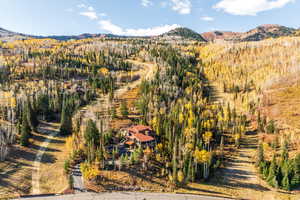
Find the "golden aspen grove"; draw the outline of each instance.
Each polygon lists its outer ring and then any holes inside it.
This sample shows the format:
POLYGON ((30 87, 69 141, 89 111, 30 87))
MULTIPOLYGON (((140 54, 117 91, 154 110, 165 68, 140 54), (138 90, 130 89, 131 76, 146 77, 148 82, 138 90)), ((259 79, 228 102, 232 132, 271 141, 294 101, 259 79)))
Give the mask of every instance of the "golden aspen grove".
POLYGON ((199 34, 187 28, 180 27, 163 34, 149 37, 119 36, 110 34, 71 36, 39 36, 18 35, 0 41, 0 198, 6 199, 49 194, 62 195, 99 194, 110 192, 145 192, 159 194, 174 194, 195 195, 200 198, 231 199, 299 199, 300 175, 300 53, 299 30, 273 25, 266 25, 258 28, 263 31, 258 39, 251 32, 227 34, 225 39, 215 33, 199 34))

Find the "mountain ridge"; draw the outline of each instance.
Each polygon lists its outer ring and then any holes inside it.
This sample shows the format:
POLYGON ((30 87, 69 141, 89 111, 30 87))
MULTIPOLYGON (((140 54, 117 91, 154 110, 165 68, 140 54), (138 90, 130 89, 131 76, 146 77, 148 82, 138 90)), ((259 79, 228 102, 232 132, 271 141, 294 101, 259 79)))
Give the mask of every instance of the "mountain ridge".
POLYGON ((0 40, 5 41, 17 40, 24 39, 32 38, 43 39, 47 38, 59 40, 64 41, 73 39, 76 40, 88 38, 107 37, 130 38, 163 38, 172 38, 173 40, 180 39, 185 39, 198 41, 205 42, 211 42, 219 40, 224 41, 244 42, 245 41, 258 41, 270 38, 275 38, 285 36, 299 36, 300 29, 297 29, 275 24, 265 24, 256 27, 245 32, 219 31, 219 30, 208 32, 198 33, 188 28, 184 27, 179 27, 162 34, 158 36, 147 36, 143 37, 137 36, 126 36, 110 34, 94 33, 96 34, 86 33, 75 35, 56 35, 42 36, 26 34, 19 33, 8 30, 0 27, 0 40))
POLYGON ((211 41, 219 40, 230 41, 246 42, 247 41, 259 41, 270 38, 276 38, 284 36, 294 36, 296 35, 297 29, 284 26, 276 24, 264 24, 256 27, 245 32, 238 32, 222 31, 218 31, 206 32, 201 34, 206 40, 211 41))

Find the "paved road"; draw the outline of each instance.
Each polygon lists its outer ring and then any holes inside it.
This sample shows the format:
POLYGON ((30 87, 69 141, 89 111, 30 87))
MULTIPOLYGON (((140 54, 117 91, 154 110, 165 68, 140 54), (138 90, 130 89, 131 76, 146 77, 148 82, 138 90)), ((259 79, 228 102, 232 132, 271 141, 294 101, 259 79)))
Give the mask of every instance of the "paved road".
POLYGON ((73 186, 76 193, 79 192, 84 192, 85 190, 84 184, 83 182, 83 178, 82 174, 80 170, 80 164, 77 164, 72 171, 73 182, 73 186))
POLYGON ((31 199, 36 200, 34 199, 43 200, 57 200, 55 199, 62 200, 223 200, 227 198, 212 197, 208 196, 189 195, 185 194, 176 194, 156 193, 126 192, 115 192, 113 193, 82 193, 71 195, 57 196, 45 197, 47 196, 42 197, 38 197, 22 198, 23 199, 31 199))

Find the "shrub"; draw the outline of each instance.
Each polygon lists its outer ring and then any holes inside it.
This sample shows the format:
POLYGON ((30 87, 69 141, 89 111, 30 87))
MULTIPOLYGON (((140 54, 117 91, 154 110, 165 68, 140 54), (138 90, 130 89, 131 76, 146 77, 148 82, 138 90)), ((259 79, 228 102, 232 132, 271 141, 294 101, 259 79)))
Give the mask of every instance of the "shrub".
POLYGON ((274 132, 275 134, 276 128, 274 120, 270 120, 268 123, 267 127, 266 128, 267 133, 273 134, 274 132))

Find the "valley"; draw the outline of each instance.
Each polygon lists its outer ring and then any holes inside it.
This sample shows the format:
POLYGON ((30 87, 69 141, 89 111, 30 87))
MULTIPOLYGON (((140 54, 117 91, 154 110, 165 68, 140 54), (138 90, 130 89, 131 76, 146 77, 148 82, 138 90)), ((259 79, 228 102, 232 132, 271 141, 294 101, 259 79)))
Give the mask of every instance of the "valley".
POLYGON ((223 32, 199 34, 187 28, 178 28, 156 37, 124 37, 112 35, 90 34, 66 39, 62 37, 42 38, 1 30, 4 40, 0 44, 0 121, 0 198, 8 199, 36 195, 67 195, 61 197, 78 199, 92 195, 106 197, 110 191, 115 198, 122 198, 125 192, 132 198, 140 195, 144 198, 155 199, 159 194, 162 198, 195 199, 295 199, 299 199, 300 171, 299 137, 300 131, 300 89, 300 59, 299 55, 300 39, 297 35, 297 30, 277 25, 263 25, 244 33, 223 32))

